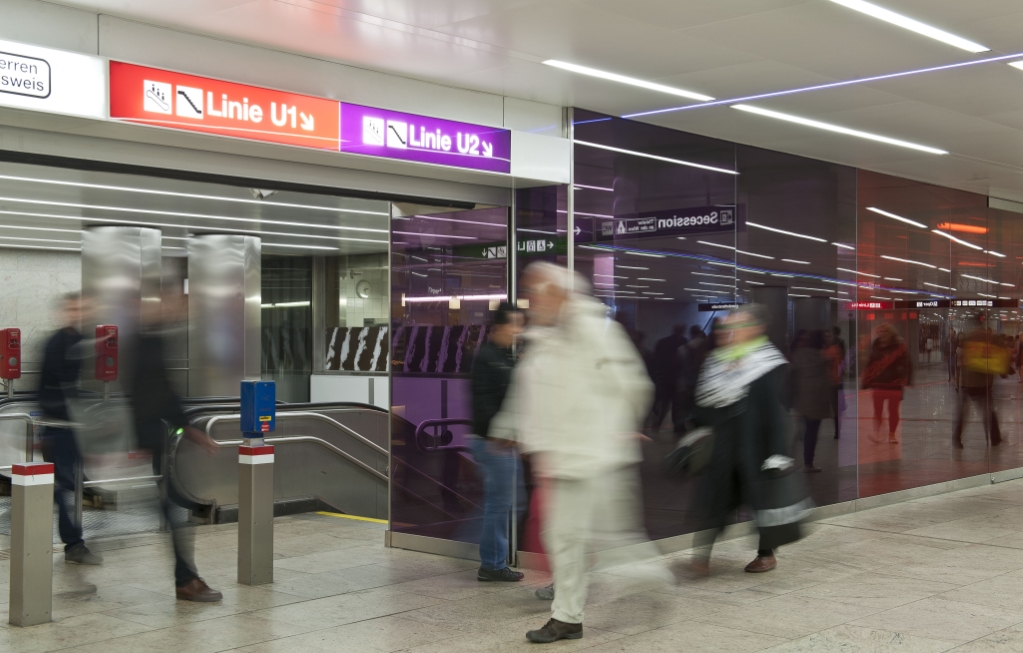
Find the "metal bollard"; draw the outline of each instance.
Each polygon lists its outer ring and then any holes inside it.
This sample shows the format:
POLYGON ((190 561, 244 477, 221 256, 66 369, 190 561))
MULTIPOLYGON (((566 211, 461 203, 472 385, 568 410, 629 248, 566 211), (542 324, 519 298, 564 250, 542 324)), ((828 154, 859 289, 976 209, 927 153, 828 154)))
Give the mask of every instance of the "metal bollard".
POLYGON ((54 465, 50 463, 25 463, 12 465, 11 553, 10 573, 9 623, 18 626, 30 626, 51 621, 52 598, 53 532, 52 518, 54 495, 54 465))
POLYGON ((274 447, 263 443, 261 438, 251 438, 249 445, 239 446, 238 560, 238 582, 247 585, 273 583, 274 447))

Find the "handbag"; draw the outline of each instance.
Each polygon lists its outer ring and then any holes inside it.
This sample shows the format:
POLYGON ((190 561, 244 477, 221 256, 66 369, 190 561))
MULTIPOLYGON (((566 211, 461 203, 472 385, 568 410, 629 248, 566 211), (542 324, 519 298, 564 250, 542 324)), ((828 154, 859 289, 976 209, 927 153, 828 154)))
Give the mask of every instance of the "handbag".
POLYGON ((709 427, 699 427, 689 431, 680 441, 674 450, 666 457, 665 462, 669 474, 685 477, 699 475, 706 469, 709 464, 714 444, 714 430, 709 427))

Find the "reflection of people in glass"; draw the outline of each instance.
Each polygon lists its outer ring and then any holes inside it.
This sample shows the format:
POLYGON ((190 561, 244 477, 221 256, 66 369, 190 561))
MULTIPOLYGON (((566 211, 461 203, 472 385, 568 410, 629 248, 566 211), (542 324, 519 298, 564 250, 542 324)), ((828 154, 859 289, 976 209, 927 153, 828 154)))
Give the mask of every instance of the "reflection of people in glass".
POLYGON ((862 388, 871 390, 874 410, 874 440, 879 438, 885 402, 888 406, 888 443, 898 444, 896 433, 900 419, 900 409, 904 388, 909 383, 910 365, 907 347, 890 324, 882 324, 878 329, 876 338, 871 346, 870 356, 862 378, 862 388))
POLYGON ((995 375, 1006 375, 1009 370, 1009 353, 996 338, 989 328, 981 326, 960 337, 963 355, 961 377, 962 388, 955 430, 953 434, 953 447, 959 449, 963 449, 962 434, 969 402, 976 403, 979 409, 983 411, 983 424, 985 436, 990 442, 991 446, 998 446, 1001 442, 1000 432, 991 391, 995 375))
POLYGON ((478 581, 518 582, 525 576, 508 568, 506 561, 508 554, 509 517, 516 499, 520 506, 526 499, 517 452, 512 441, 491 437, 489 424, 499 411, 507 393, 515 361, 513 345, 522 328, 522 316, 506 302, 502 302, 495 313, 488 341, 482 345, 473 365, 472 382, 473 433, 478 437, 472 439, 473 456, 482 469, 484 477, 484 509, 480 547, 481 565, 477 573, 478 581))
POLYGON ((959 345, 957 332, 954 328, 950 328, 946 344, 946 361, 948 368, 948 378, 949 382, 953 382, 957 390, 959 382, 958 362, 958 347, 959 345))
POLYGON ((829 363, 829 375, 833 390, 830 395, 831 410, 835 423, 835 439, 840 439, 842 415, 845 409, 843 378, 845 370, 846 348, 845 344, 841 337, 841 330, 835 326, 834 329, 826 334, 826 342, 825 355, 829 363))
POLYGON ((834 385, 829 374, 829 361, 822 352, 823 334, 820 330, 809 333, 803 332, 792 355, 791 385, 793 406, 804 422, 804 473, 820 472, 821 468, 813 464, 820 425, 823 419, 830 414, 831 396, 834 385))
POLYGON ((679 348, 683 346, 688 342, 685 336, 686 326, 681 324, 675 326, 671 334, 661 339, 656 343, 653 354, 652 378, 655 384, 655 393, 654 402, 651 413, 651 426, 654 430, 659 429, 670 408, 674 424, 678 419, 679 406, 676 398, 680 364, 678 356, 679 348))
POLYGON ((799 538, 799 524, 813 504, 800 492, 801 486, 791 472, 795 463, 789 456, 790 447, 788 418, 780 398, 788 373, 787 360, 765 336, 768 317, 767 308, 757 304, 747 304, 734 311, 714 332, 718 347, 709 354, 701 371, 695 396, 694 424, 714 428, 713 450, 697 496, 699 508, 707 521, 694 542, 697 553, 693 558, 692 571, 702 576, 709 572, 709 557, 714 541, 740 506, 747 505, 753 509, 760 534, 757 556, 744 570, 753 573, 767 572, 777 567, 773 549, 799 538))

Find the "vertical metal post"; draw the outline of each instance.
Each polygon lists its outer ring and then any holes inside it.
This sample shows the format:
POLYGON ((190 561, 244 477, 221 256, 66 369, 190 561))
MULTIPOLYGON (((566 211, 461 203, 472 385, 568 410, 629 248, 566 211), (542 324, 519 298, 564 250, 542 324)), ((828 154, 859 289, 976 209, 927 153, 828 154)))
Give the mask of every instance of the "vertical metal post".
POLYGON ((50 622, 52 610, 52 560, 53 542, 52 519, 54 468, 53 463, 26 463, 12 465, 12 487, 9 606, 9 623, 18 626, 29 626, 50 622))
POLYGON ((6 390, 7 394, 7 398, 12 399, 14 396, 14 381, 10 379, 7 382, 7 386, 6 390))
POLYGON ((238 582, 247 585, 273 583, 274 446, 264 445, 263 438, 250 438, 248 445, 239 446, 238 564, 238 582))
POLYGON ((569 106, 565 111, 570 148, 569 173, 569 182, 567 190, 566 255, 566 263, 568 270, 575 272, 575 222, 574 181, 575 177, 574 162, 574 110, 569 106))
POLYGON ((27 462, 32 462, 34 459, 34 443, 35 423, 29 418, 26 422, 25 458, 27 462))

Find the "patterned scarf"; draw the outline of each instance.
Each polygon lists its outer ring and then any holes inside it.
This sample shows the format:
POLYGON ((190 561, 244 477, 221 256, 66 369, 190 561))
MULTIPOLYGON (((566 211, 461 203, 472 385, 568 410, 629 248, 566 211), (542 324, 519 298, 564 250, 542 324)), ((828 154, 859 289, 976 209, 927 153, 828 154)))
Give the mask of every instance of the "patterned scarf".
POLYGON ((719 408, 731 405, 744 398, 753 382, 777 367, 787 363, 785 357, 767 339, 763 338, 751 343, 721 348, 713 351, 700 371, 696 392, 696 404, 703 407, 719 408))

